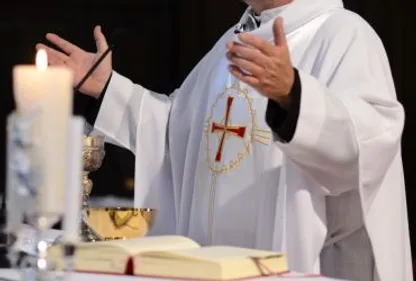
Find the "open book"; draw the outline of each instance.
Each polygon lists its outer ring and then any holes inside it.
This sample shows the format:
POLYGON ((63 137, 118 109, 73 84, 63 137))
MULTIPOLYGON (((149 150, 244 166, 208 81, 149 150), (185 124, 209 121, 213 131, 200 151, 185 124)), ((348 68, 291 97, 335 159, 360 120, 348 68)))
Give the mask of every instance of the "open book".
POLYGON ((219 246, 201 247, 191 239, 180 236, 156 236, 127 240, 119 240, 79 244, 75 256, 75 267, 76 271, 103 273, 137 275, 143 276, 207 280, 231 280, 278 274, 287 272, 288 268, 285 256, 281 253, 233 247, 219 246))

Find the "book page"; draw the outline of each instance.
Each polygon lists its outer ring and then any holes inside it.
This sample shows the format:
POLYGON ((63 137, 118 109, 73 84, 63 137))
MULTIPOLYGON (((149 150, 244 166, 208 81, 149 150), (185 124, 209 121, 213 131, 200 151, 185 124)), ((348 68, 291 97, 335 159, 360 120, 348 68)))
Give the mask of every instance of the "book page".
POLYGON ((107 241, 91 243, 82 243, 81 248, 90 248, 97 249, 111 247, 122 249, 122 250, 131 255, 135 255, 142 252, 149 251, 165 251, 182 249, 186 249, 199 248, 200 246, 194 241, 188 238, 180 236, 173 236, 158 236, 138 238, 137 239, 119 240, 107 241))
POLYGON ((238 259, 252 257, 260 258, 275 257, 277 258, 284 255, 276 252, 258 250, 235 247, 219 246, 213 246, 211 247, 205 247, 194 249, 183 249, 168 251, 149 252, 143 253, 140 255, 147 257, 173 258, 174 259, 188 259, 204 261, 219 261, 229 259, 238 259))

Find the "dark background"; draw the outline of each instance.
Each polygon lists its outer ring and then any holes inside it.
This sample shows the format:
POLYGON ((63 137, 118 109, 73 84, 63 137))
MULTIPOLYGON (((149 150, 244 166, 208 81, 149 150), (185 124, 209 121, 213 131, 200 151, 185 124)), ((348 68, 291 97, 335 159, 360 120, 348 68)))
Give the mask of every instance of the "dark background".
MULTIPOLYGON (((245 8, 244 4, 236 0, 122 0, 107 2, 92 0, 50 1, 16 1, 3 2, 0 14, 0 87, 2 121, 0 133, 0 191, 4 190, 5 180, 5 118, 14 107, 11 84, 11 72, 13 65, 24 63, 34 63, 34 44, 43 41, 45 32, 55 32, 88 50, 94 51, 94 42, 92 34, 94 24, 102 24, 105 35, 117 45, 114 54, 114 69, 146 87, 159 92, 168 94, 178 87, 192 68, 213 45, 221 34, 238 20, 245 8)), ((416 177, 413 171, 416 150, 413 145, 416 139, 412 132, 415 121, 415 102, 416 89, 412 71, 416 58, 414 52, 416 46, 412 37, 416 26, 411 1, 363 0, 345 0, 345 5, 368 20, 381 37, 387 49, 394 75, 399 99, 405 106, 407 118, 403 142, 403 153, 412 236, 416 235, 416 209, 412 205, 416 177)), ((108 145, 106 158, 101 169, 93 175, 95 181, 94 196, 111 195, 130 198, 134 195, 129 181, 134 175, 134 158, 131 153, 108 145)), ((81 112, 89 100, 78 94, 75 98, 75 112, 81 112)))

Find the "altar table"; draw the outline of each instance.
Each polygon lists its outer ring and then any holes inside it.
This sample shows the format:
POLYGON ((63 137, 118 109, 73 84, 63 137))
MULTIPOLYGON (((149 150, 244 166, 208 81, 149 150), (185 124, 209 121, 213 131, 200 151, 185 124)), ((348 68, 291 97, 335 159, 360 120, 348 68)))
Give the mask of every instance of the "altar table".
MULTIPOLYGON (((164 279, 146 278, 134 276, 123 276, 109 275, 95 274, 75 273, 71 273, 65 281, 125 281, 179 281, 176 279, 164 279)), ((277 277, 267 277, 251 279, 248 279, 248 281, 287 281, 291 280, 296 281, 340 281, 342 280, 322 277, 295 273, 289 273, 285 275, 277 277)), ((0 281, 20 281, 19 277, 19 272, 14 270, 8 269, 0 269, 0 281)))

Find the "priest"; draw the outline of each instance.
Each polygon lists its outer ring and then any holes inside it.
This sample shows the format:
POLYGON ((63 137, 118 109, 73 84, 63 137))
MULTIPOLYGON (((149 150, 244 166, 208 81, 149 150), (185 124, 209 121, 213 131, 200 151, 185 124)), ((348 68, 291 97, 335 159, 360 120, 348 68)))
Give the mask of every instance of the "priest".
MULTIPOLYGON (((182 86, 169 96, 159 94, 134 83, 111 68, 111 55, 105 59, 81 88, 81 92, 97 99, 97 110, 92 122, 96 131, 106 136, 108 141, 134 151, 136 158, 136 178, 135 205, 156 208, 159 212, 152 234, 179 234, 189 236, 203 245, 224 244, 286 252, 291 270, 303 272, 315 272, 334 277, 360 281, 377 280, 412 280, 407 213, 400 144, 404 121, 404 111, 397 99, 388 60, 381 41, 371 27, 361 17, 343 8, 342 0, 247 0, 248 8, 237 25, 229 29, 187 77, 182 86)), ((37 46, 48 50, 51 65, 67 65, 75 70, 77 84, 108 46, 99 26, 94 31, 98 53, 89 53, 54 34, 48 34, 47 39, 63 51, 57 51, 44 45, 37 46)))

